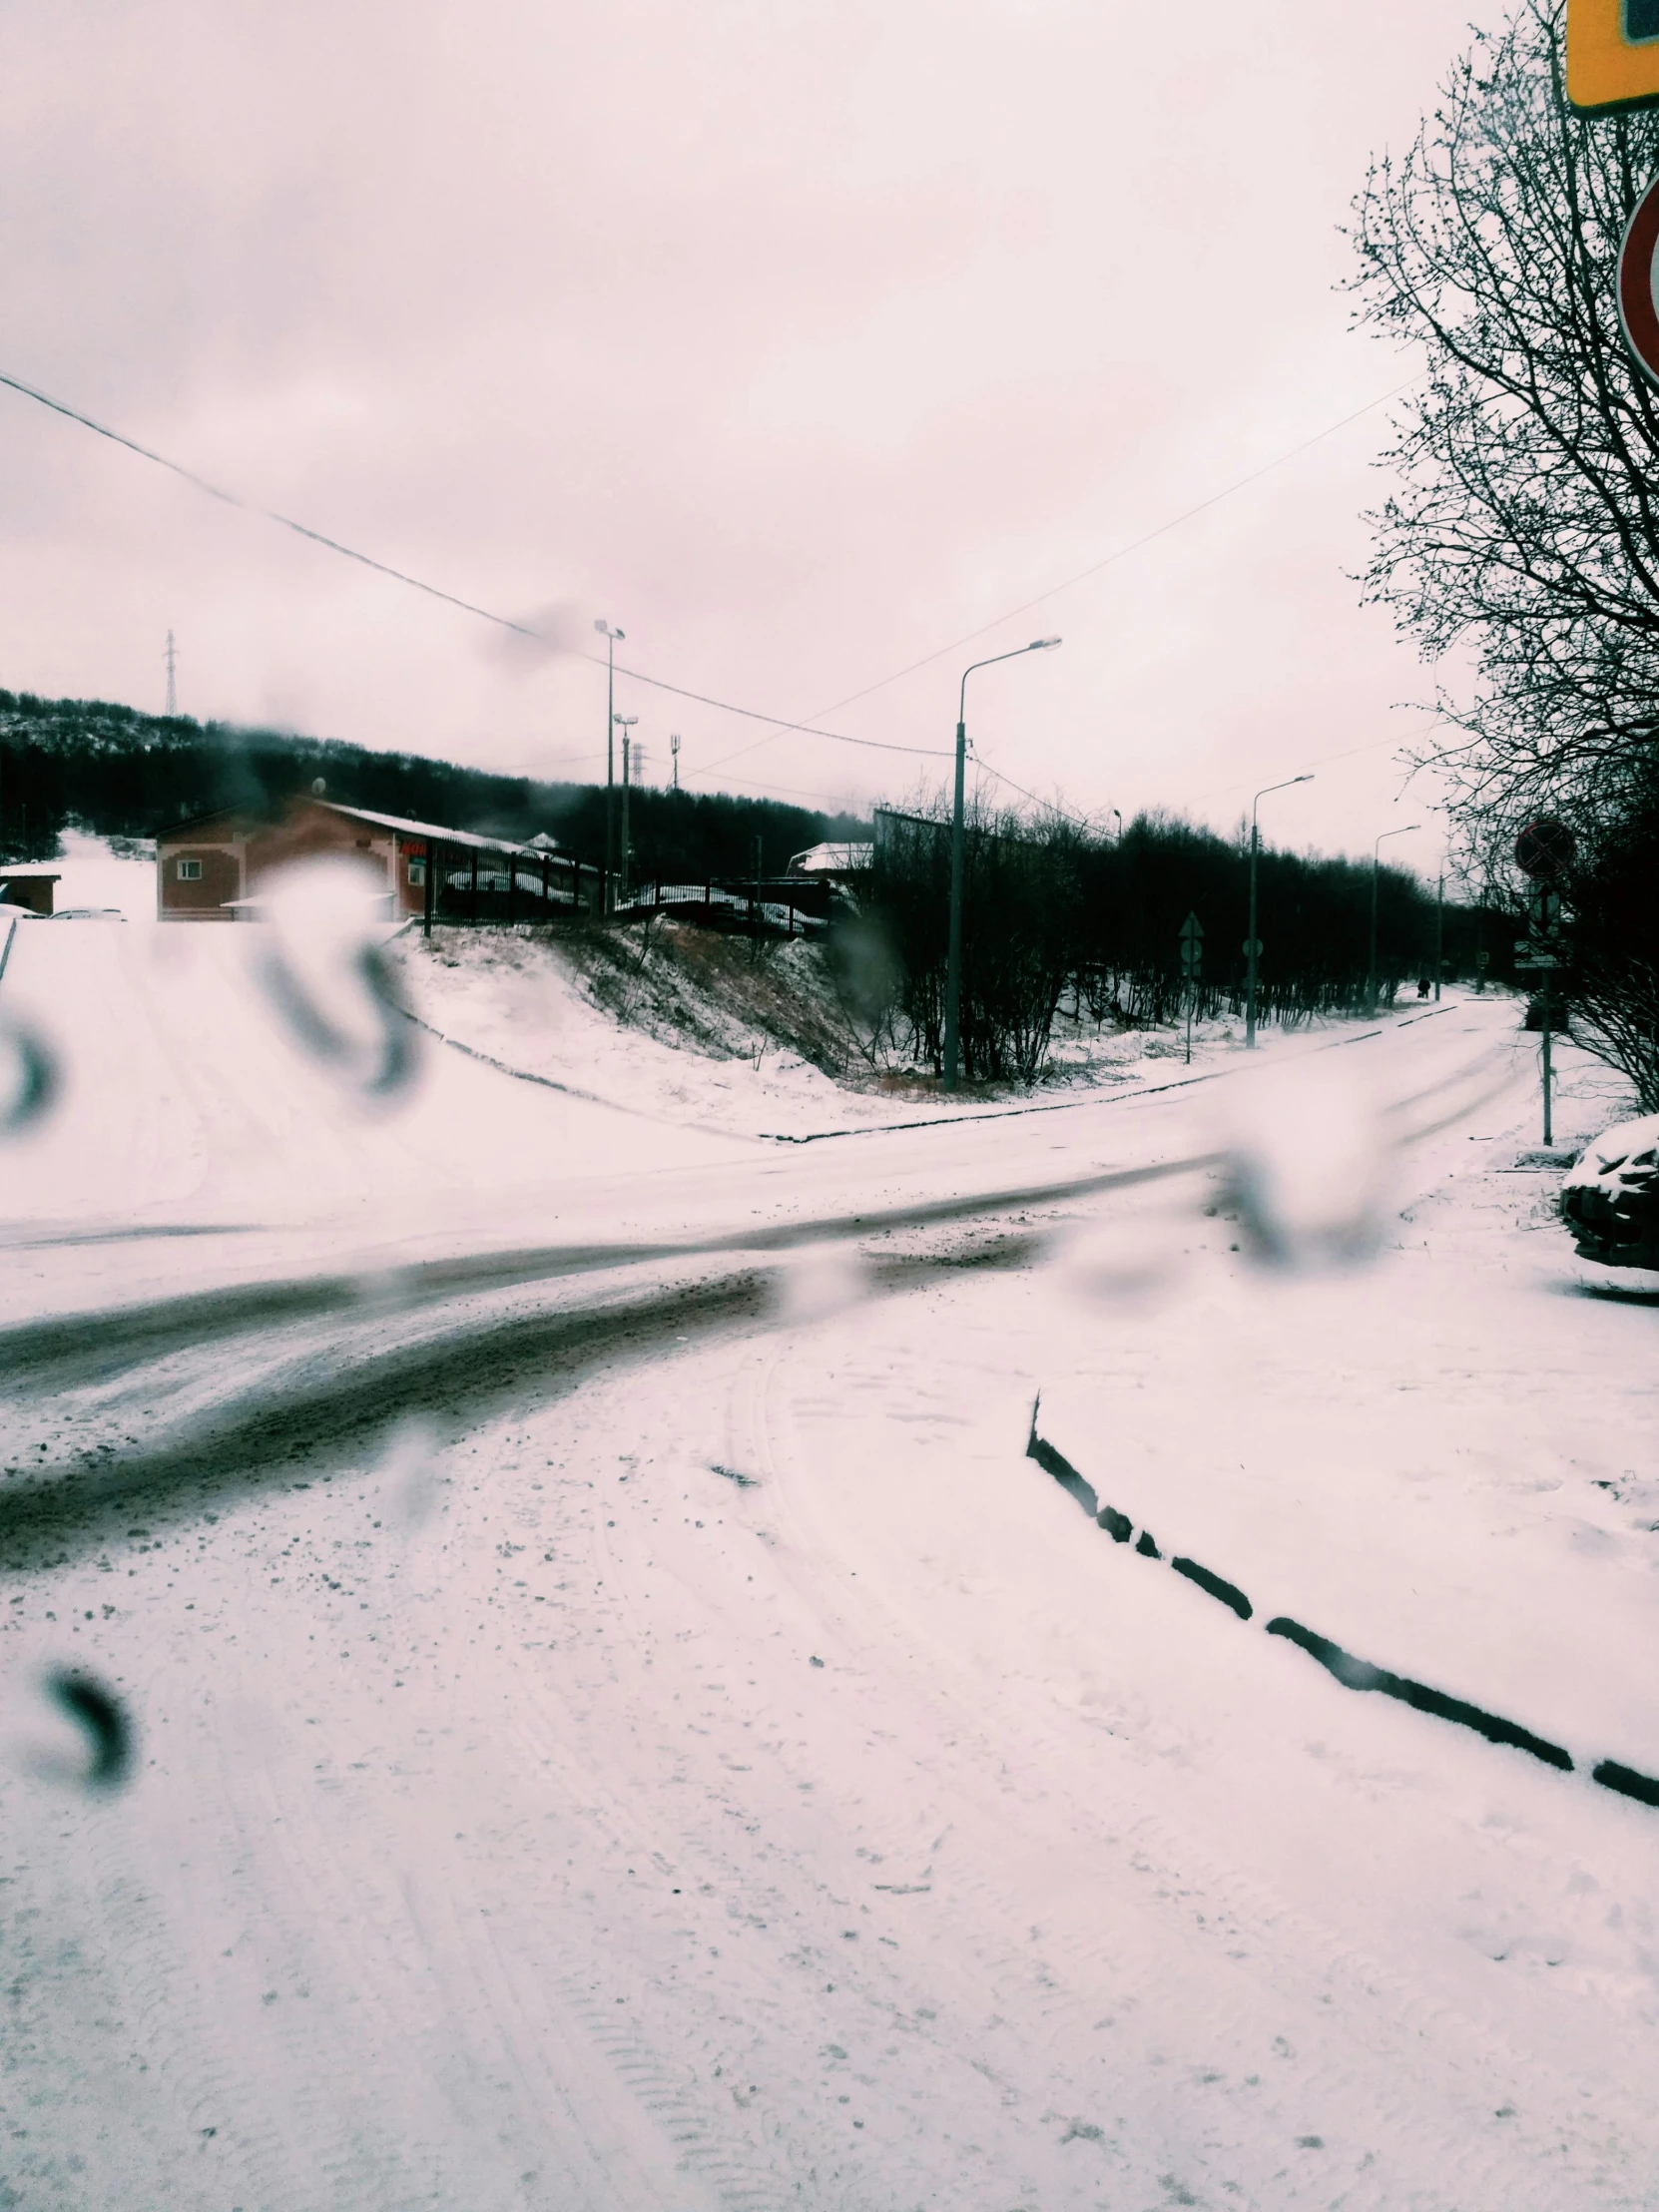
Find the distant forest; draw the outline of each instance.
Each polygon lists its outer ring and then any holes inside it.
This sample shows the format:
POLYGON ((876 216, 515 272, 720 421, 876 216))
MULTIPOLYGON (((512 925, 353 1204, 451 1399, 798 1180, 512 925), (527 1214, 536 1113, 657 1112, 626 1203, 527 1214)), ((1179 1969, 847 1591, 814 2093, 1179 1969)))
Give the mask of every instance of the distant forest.
MULTIPOLYGON (((1055 816, 987 818, 974 806, 967 846, 963 1043, 971 1073, 1032 1077, 1044 1056, 1062 998, 1115 1009, 1125 1021, 1170 1020, 1185 1001, 1178 935, 1189 911, 1207 931, 1199 1007, 1208 1012, 1240 1001, 1247 920, 1247 860, 1239 842, 1163 816, 1140 817, 1115 837, 1100 837, 1055 816)), ((46 860, 71 823, 111 837, 147 837, 186 819, 231 807, 274 815, 320 778, 330 800, 521 841, 544 831, 584 864, 599 865, 604 852, 604 787, 535 781, 334 742, 143 714, 122 706, 0 693, 0 858, 46 860)), ((1261 863, 1262 1017, 1286 1022, 1365 1002, 1373 871, 1368 864, 1268 850, 1261 863)), ((634 882, 748 878, 782 872, 792 854, 822 840, 877 839, 876 824, 765 800, 645 789, 631 793, 630 839, 634 882)), ((939 823, 882 812, 876 865, 860 903, 881 934, 892 981, 869 1011, 877 1026, 903 1025, 917 1059, 938 1063, 941 1033, 948 841, 939 823)), ((1383 867, 1379 878, 1379 986, 1389 1000, 1401 982, 1431 972, 1438 929, 1433 892, 1404 870, 1383 867)), ((1446 973, 1512 982, 1513 918, 1448 901, 1442 922, 1446 973)))
MULTIPOLYGON (((276 815, 292 795, 322 778, 329 800, 520 841, 544 831, 582 861, 599 865, 604 851, 604 788, 499 775, 413 755, 372 751, 337 741, 148 715, 115 703, 41 699, 0 689, 0 860, 45 860, 55 854, 61 830, 74 823, 108 837, 149 837, 183 820, 232 807, 276 815)), ((629 795, 634 878, 673 880, 754 873, 758 844, 764 872, 781 874, 791 854, 820 841, 869 838, 871 824, 846 815, 824 815, 775 801, 640 788, 629 795)))

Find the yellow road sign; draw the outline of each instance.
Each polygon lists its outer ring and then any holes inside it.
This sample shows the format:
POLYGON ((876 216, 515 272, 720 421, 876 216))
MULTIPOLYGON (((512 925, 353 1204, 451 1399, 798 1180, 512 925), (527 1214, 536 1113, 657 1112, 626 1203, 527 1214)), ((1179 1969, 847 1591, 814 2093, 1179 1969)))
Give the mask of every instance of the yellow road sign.
POLYGON ((1659 105, 1659 0, 1568 0, 1566 51, 1566 79, 1568 102, 1582 115, 1659 105))

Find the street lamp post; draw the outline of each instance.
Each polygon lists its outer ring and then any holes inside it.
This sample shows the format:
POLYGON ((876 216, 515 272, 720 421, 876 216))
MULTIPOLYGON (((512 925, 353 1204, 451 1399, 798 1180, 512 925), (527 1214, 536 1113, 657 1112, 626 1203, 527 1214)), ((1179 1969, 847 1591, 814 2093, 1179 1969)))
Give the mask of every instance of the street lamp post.
POLYGON ((631 732, 637 725, 639 718, 613 714, 613 727, 623 731, 623 764, 619 863, 619 881, 621 897, 626 901, 630 884, 630 830, 629 817, 631 732))
POLYGON ((947 1092, 957 1088, 959 1060, 959 1020, 962 953, 962 911, 964 859, 965 701, 966 678, 979 669, 1032 652, 1056 649, 1062 641, 1057 637, 1034 640, 1028 646, 973 664, 963 672, 959 695, 959 710, 955 748, 948 947, 942 1085, 947 1092))
POLYGON ((1258 940, 1257 936, 1259 836, 1257 815, 1260 798, 1278 790, 1315 780, 1314 775, 1310 772, 1259 791, 1253 801, 1249 862, 1249 897, 1248 901, 1246 1049, 1256 1049, 1258 974, 1258 940))
POLYGON ((1442 867, 1437 879, 1435 929, 1435 948, 1433 986, 1433 998, 1436 1003, 1440 1002, 1442 977, 1444 964, 1443 943, 1443 906, 1444 872, 1442 867))
POLYGON ((606 785, 604 873, 601 896, 601 913, 608 916, 612 905, 612 875, 614 863, 613 800, 614 784, 614 643, 625 637, 625 632, 602 618, 595 621, 595 630, 606 637, 608 646, 607 735, 607 778, 606 785))
POLYGON ((1372 1015, 1376 1015, 1378 999, 1380 845, 1385 838, 1406 833, 1420 826, 1408 825, 1380 833, 1374 844, 1374 866, 1372 887, 1368 981, 1368 1010, 1372 1015))

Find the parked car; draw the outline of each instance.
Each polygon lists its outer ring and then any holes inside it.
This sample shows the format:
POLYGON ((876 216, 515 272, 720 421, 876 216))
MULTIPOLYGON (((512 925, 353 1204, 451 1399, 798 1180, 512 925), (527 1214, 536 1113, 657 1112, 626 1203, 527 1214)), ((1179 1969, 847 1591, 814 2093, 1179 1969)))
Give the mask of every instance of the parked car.
POLYGON ((1651 1115, 1614 1125, 1592 1141, 1565 1179, 1559 1200, 1561 1216, 1573 1234, 1579 1256, 1606 1265, 1659 1269, 1659 1115, 1651 1115))
POLYGON ((126 916, 121 909, 113 907, 76 906, 60 909, 49 918, 56 920, 125 920, 126 916))

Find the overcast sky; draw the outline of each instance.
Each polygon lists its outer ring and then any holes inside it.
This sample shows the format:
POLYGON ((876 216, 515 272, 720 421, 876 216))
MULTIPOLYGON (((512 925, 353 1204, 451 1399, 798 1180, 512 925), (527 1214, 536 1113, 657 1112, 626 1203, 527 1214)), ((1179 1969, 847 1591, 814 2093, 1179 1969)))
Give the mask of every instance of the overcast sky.
MULTIPOLYGON (((1413 374, 1413 362, 1349 329, 1343 221, 1372 151, 1403 144, 1467 34, 1470 0, 289 0, 286 6, 8 0, 0 155, 0 366, 225 485, 453 592, 593 645, 596 615, 622 625, 626 666, 763 712, 904 746, 949 747, 963 663, 1055 631, 1064 648, 972 679, 968 723, 979 755, 1031 790, 1090 814, 1162 805, 1229 828, 1259 786, 1316 766, 1318 782, 1264 803, 1263 824, 1283 841, 1367 853, 1377 830, 1432 817, 1393 759, 1435 677, 1357 596, 1385 406, 1292 452, 1413 374), (1024 614, 1008 612, 1288 453, 1261 479, 1024 614)), ((182 710, 560 776, 603 774, 604 673, 573 657, 516 652, 503 634, 203 495, 15 394, 0 391, 0 685, 162 707, 164 634, 177 631, 182 710)), ((944 763, 785 734, 618 679, 658 782, 678 731, 684 782, 836 802, 906 797, 944 763)), ((1441 839, 1430 826, 1390 850, 1432 870, 1441 839)))

